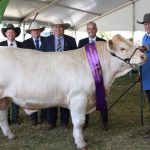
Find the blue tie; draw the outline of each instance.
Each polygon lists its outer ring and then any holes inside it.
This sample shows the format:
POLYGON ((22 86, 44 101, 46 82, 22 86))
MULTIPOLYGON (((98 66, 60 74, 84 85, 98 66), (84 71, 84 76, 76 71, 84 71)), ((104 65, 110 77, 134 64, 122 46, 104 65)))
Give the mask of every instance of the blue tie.
POLYGON ((58 52, 62 51, 61 40, 61 38, 58 38, 57 49, 57 51, 60 51, 58 52))
POLYGON ((39 40, 37 39, 35 40, 36 46, 37 51, 39 48, 39 40))

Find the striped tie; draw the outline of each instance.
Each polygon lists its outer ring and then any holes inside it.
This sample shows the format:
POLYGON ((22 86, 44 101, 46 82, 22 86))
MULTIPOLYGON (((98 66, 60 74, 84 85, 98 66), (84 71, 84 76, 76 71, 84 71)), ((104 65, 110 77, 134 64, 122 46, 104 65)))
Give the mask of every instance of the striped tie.
POLYGON ((57 51, 60 51, 58 52, 62 51, 61 40, 61 38, 58 38, 57 51))

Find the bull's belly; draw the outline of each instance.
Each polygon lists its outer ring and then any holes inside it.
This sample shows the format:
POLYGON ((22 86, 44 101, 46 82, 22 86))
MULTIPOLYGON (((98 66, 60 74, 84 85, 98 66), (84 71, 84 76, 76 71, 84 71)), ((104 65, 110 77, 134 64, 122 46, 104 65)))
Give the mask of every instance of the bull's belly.
POLYGON ((68 107, 67 104, 66 96, 62 93, 56 94, 49 92, 45 90, 41 91, 37 91, 25 90, 25 89, 21 91, 13 91, 9 89, 10 90, 6 90, 5 93, 4 97, 11 97, 12 101, 18 105, 26 109, 35 110, 37 110, 45 108, 53 107, 57 106, 66 107, 66 108, 68 107))
POLYGON ((66 102, 63 100, 49 99, 45 100, 39 99, 21 99, 13 98, 13 102, 22 107, 25 109, 33 110, 37 110, 45 108, 53 107, 57 106, 66 107, 66 108, 68 107, 66 102))
POLYGON ((73 97, 79 94, 84 95, 87 99, 86 101, 88 102, 87 107, 87 113, 89 113, 95 110, 95 87, 92 81, 90 82, 86 82, 84 83, 85 85, 83 87, 83 82, 81 85, 78 85, 78 89, 75 85, 74 89, 72 86, 68 85, 65 84, 64 87, 60 86, 59 88, 51 85, 51 86, 55 88, 51 88, 42 87, 39 84, 37 88, 36 86, 32 84, 32 86, 23 86, 23 84, 14 86, 16 84, 11 84, 13 85, 8 88, 10 89, 5 89, 5 94, 4 96, 12 98, 13 102, 22 107, 26 109, 35 110, 52 107, 59 106, 67 108, 69 108, 71 98, 73 95, 73 97), (73 90, 68 90, 71 89, 73 90))

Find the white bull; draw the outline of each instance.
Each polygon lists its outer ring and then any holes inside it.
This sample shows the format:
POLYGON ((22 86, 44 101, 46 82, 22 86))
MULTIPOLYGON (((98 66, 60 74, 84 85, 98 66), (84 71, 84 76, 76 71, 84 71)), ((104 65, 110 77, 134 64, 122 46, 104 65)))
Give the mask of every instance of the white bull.
MULTIPOLYGON (((14 136, 9 127, 7 120, 7 111, 8 105, 10 100, 24 108, 26 112, 30 113, 30 110, 37 110, 43 108, 55 106, 61 106, 66 107, 70 109, 73 125, 73 134, 77 147, 82 149, 86 149, 86 144, 83 137, 82 130, 82 126, 85 120, 85 114, 91 112, 95 110, 95 86, 94 82, 86 56, 85 52, 84 47, 76 50, 64 52, 58 53, 60 52, 44 52, 36 51, 25 49, 16 49, 0 47, 0 52, 0 121, 0 125, 5 136, 9 136, 7 137, 11 140, 14 136)), ((128 58, 132 55, 135 49, 131 42, 124 39, 119 35, 115 35, 110 41, 106 42, 100 42, 96 43, 96 45, 101 64, 105 89, 108 90, 115 79, 117 77, 124 75, 132 69, 132 67, 121 60, 111 55, 111 53, 115 53, 115 54, 123 59, 128 58)), ((136 50, 130 62, 133 66, 144 64, 146 57, 140 50, 136 50)))

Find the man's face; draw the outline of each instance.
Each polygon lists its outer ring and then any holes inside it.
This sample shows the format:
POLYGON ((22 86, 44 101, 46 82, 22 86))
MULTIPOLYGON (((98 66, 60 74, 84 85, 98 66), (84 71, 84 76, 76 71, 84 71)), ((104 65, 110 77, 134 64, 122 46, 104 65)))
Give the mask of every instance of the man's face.
POLYGON ((64 28, 65 30, 64 25, 61 25, 57 24, 59 25, 54 25, 53 27, 53 31, 54 35, 58 36, 56 37, 61 37, 64 33, 64 28))
POLYGON ((15 40, 16 34, 14 30, 12 29, 8 29, 5 33, 6 36, 9 41, 14 41, 15 40))
POLYGON ((146 32, 149 34, 150 34, 150 22, 146 23, 144 23, 144 27, 146 32))
POLYGON ((96 26, 93 24, 91 23, 87 25, 87 32, 90 38, 94 38, 96 36, 97 30, 96 26))
POLYGON ((38 39, 40 37, 41 31, 40 29, 33 29, 35 30, 31 30, 31 35, 33 38, 38 39))

